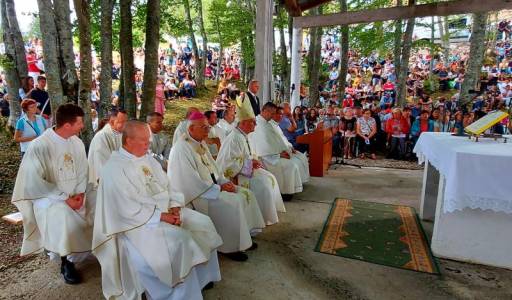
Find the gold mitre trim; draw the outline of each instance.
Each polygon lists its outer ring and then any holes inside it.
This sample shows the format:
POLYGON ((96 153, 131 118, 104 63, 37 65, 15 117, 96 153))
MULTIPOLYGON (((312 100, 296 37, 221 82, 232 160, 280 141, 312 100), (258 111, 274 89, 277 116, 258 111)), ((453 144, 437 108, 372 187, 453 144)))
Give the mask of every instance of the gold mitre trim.
POLYGON ((243 98, 239 96, 236 99, 236 114, 239 121, 249 120, 250 119, 254 119, 255 115, 249 100, 246 94, 244 94, 243 98))

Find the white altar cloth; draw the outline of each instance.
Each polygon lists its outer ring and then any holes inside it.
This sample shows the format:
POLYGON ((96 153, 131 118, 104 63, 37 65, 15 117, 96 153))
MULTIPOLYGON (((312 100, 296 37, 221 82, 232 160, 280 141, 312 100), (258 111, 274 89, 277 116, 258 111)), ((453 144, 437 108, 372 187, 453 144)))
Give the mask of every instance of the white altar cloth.
POLYGON ((512 139, 505 143, 501 140, 488 139, 480 138, 478 142, 471 140, 467 137, 459 137, 453 136, 449 133, 437 133, 429 132, 421 135, 413 151, 417 154, 420 164, 427 160, 446 178, 443 208, 444 213, 454 212, 466 208, 488 210, 512 214, 512 185, 507 174, 512 166, 512 139))

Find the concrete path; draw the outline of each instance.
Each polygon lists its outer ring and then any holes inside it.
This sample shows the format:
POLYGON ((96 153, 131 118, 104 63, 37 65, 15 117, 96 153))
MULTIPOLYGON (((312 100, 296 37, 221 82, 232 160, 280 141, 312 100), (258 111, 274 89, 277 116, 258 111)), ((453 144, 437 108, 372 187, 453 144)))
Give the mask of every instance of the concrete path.
MULTIPOLYGON (((345 167, 330 171, 329 177, 313 178, 306 186, 303 193, 296 195, 293 201, 286 203, 287 213, 280 215, 280 223, 266 228, 255 240, 259 245, 258 249, 249 253, 249 262, 237 263, 220 257, 221 269, 223 280, 215 285, 214 289, 205 292, 205 299, 398 299, 512 299, 512 271, 445 260, 440 260, 441 276, 432 275, 399 269, 318 253, 313 251, 333 200, 337 197, 413 206, 418 210, 422 171, 415 171, 384 169, 359 169, 345 167)), ((0 299, 101 299, 100 269, 96 261, 80 266, 86 282, 77 286, 68 286, 63 283, 58 272, 58 265, 50 262, 45 257, 37 257, 0 273, 0 299)), ((427 235, 431 234, 432 224, 424 223, 427 235)))

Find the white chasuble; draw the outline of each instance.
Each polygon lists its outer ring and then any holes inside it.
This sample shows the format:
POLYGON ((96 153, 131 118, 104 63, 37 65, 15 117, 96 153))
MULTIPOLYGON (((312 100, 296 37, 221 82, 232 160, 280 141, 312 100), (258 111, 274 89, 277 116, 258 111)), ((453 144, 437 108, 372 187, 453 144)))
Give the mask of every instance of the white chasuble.
POLYGON ((178 125, 175 130, 173 137, 172 144, 173 145, 177 144, 178 140, 179 140, 187 134, 187 130, 188 130, 187 126, 188 124, 188 120, 182 120, 178 125))
POLYGON ((281 138, 286 145, 288 149, 288 153, 290 154, 290 159, 299 167, 300 171, 301 179, 302 183, 306 183, 310 181, 309 164, 308 159, 306 155, 298 151, 294 151, 293 145, 288 141, 282 130, 279 126, 278 123, 273 120, 270 121, 275 131, 281 136, 281 138))
POLYGON ((91 251, 92 227, 92 221, 94 209, 94 204, 89 202, 86 196, 83 207, 76 211, 69 207, 65 201, 71 196, 86 192, 88 173, 87 162, 84 144, 79 138, 75 136, 65 139, 56 134, 53 129, 49 129, 31 143, 24 156, 19 169, 13 193, 12 202, 22 214, 23 220, 24 233, 21 256, 39 252, 45 249, 61 256, 65 256, 74 253, 91 251))
POLYGON ((122 141, 122 134, 115 131, 112 128, 108 123, 100 131, 96 133, 91 142, 89 148, 88 158, 89 170, 89 181, 93 186, 96 189, 98 185, 99 176, 102 168, 106 163, 110 156, 113 151, 117 150, 121 147, 122 141))
POLYGON ((302 181, 299 168, 291 159, 281 158, 280 155, 283 151, 288 152, 289 150, 287 146, 275 130, 270 122, 265 120, 260 114, 256 118, 257 125, 254 132, 248 135, 250 146, 256 155, 264 161, 265 169, 273 174, 277 180, 281 194, 292 194, 302 192, 302 181))
POLYGON ((234 130, 236 127, 236 122, 234 121, 231 123, 228 122, 224 119, 220 119, 217 124, 217 126, 218 126, 224 130, 225 136, 226 137, 228 136, 230 132, 234 130))
POLYGON ((170 154, 167 172, 171 182, 171 189, 184 194, 186 204, 191 205, 198 211, 207 215, 211 218, 224 243, 219 249, 220 252, 228 253, 246 250, 252 245, 251 234, 260 230, 266 226, 256 199, 250 190, 237 186, 237 193, 222 192, 219 186, 229 181, 220 172, 205 143, 196 141, 187 134, 184 138, 180 139, 173 147, 170 154))
POLYGON ((93 244, 93 252, 101 264, 103 292, 107 299, 119 297, 124 299, 139 298, 143 291, 139 279, 144 274, 137 274, 134 269, 141 270, 144 266, 170 289, 185 281, 194 266, 207 263, 215 249, 221 245, 222 241, 209 217, 184 207, 183 195, 170 191, 169 180, 158 162, 149 155, 138 158, 122 149, 114 151, 101 172, 101 178, 98 189, 93 244), (182 226, 176 226, 160 221, 160 214, 167 211, 172 207, 181 207, 182 226))
POLYGON ((236 127, 228 136, 222 145, 216 161, 221 171, 225 177, 232 180, 236 179, 239 185, 249 189, 254 193, 257 200, 266 224, 269 225, 277 223, 278 219, 277 211, 281 212, 285 212, 283 201, 276 178, 269 172, 261 168, 257 169, 252 169, 252 161, 255 157, 252 155, 247 137, 241 130, 236 127))

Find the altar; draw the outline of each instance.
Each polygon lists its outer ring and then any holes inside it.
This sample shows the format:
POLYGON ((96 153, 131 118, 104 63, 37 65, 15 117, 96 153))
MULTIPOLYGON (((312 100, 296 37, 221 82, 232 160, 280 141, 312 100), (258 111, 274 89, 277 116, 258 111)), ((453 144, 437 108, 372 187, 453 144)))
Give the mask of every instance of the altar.
POLYGON ((449 133, 437 133, 429 132, 421 135, 414 149, 421 163, 425 163, 420 211, 420 218, 434 221, 434 226, 431 247, 435 256, 444 258, 512 269, 512 184, 510 173, 512 166, 512 143, 491 139, 481 139, 477 142, 466 137, 453 136, 449 133))

